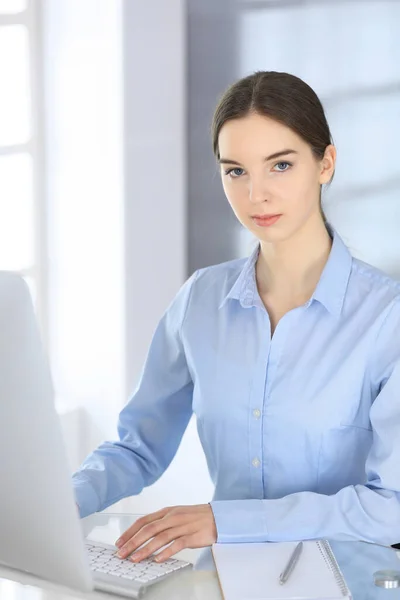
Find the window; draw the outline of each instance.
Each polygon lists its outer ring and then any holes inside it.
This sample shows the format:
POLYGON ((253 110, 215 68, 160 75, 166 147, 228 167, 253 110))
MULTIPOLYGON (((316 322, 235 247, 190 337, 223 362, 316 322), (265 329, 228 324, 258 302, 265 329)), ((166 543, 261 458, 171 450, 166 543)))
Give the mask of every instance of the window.
POLYGON ((22 275, 29 285, 41 326, 46 331, 44 300, 46 295, 45 280, 45 240, 43 156, 43 138, 40 125, 41 87, 42 80, 37 27, 38 0, 0 0, 0 79, 2 86, 0 97, 0 269, 16 271, 22 275))

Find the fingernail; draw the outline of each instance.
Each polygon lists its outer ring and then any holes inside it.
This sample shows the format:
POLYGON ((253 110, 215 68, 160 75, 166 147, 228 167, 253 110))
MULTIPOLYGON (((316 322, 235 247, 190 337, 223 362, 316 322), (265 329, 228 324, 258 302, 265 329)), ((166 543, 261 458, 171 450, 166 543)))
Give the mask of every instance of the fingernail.
POLYGON ((140 555, 137 555, 133 554, 130 558, 130 559, 132 562, 136 562, 140 561, 141 558, 140 555))
POLYGON ((118 548, 119 547, 121 546, 123 542, 121 538, 119 539, 115 542, 115 544, 118 548))
POLYGON ((117 554, 117 555, 119 558, 123 558, 124 557, 124 553, 123 551, 119 551, 117 554))

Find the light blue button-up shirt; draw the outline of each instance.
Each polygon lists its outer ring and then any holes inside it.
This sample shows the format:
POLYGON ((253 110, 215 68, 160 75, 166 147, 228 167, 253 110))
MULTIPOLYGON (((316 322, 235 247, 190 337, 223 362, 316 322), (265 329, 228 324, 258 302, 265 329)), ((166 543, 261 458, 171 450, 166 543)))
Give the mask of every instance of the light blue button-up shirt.
POLYGON ((400 283, 352 256, 337 232, 330 226, 334 244, 313 296, 303 305, 288 312, 280 320, 271 339, 270 319, 257 291, 255 272, 258 249, 247 259, 240 259, 199 270, 185 283, 157 326, 137 389, 119 416, 119 441, 105 442, 89 456, 72 479, 81 516, 100 510, 155 483, 172 461, 193 412, 215 490, 211 503, 220 542, 279 541, 322 538, 345 540, 357 539, 385 544, 400 543, 400 283))

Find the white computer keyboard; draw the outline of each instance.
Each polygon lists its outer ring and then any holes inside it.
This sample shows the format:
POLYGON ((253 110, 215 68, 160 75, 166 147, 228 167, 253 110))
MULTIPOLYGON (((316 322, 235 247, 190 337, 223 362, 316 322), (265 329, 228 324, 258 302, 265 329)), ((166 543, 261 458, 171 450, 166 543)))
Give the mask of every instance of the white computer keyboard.
MULTIPOLYGON (((112 546, 95 542, 85 542, 89 558, 89 564, 93 574, 95 582, 106 583, 107 579, 114 588, 117 586, 121 588, 121 592, 125 595, 127 590, 133 589, 145 588, 163 579, 179 570, 192 567, 191 563, 178 559, 170 558, 161 563, 156 563, 153 556, 138 563, 133 563, 127 559, 120 559, 115 555, 117 550, 112 546)), ((103 586, 99 585, 99 589, 103 586)))

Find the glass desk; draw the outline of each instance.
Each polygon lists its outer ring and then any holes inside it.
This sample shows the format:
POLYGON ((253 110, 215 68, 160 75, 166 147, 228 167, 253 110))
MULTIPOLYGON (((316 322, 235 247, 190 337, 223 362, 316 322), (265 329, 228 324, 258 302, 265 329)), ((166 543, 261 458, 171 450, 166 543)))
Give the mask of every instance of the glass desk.
MULTIPOLYGON (((400 589, 386 589, 377 587, 373 581, 373 573, 378 570, 391 569, 400 570, 400 552, 392 548, 360 542, 344 542, 330 541, 332 549, 355 600, 400 600, 400 589)), ((193 562, 193 571, 184 572, 151 587, 144 597, 148 600, 221 600, 222 596, 210 548, 202 549, 185 549, 174 556, 193 562)), ((107 598, 117 599, 119 597, 97 592, 86 594, 75 592, 40 580, 22 573, 12 572, 0 568, 0 600, 70 600, 78 598, 94 599, 107 598)), ((85 537, 89 539, 113 544, 116 540, 140 515, 111 513, 105 512, 89 516, 81 521, 85 537)))

